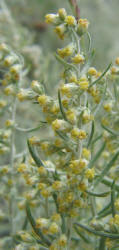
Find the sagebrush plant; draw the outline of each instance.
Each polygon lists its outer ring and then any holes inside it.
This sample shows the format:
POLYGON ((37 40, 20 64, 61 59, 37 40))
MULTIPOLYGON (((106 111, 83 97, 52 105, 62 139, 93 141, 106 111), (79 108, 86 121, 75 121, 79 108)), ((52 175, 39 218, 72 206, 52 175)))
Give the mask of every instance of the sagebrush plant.
POLYGON ((46 22, 54 27, 54 30, 60 39, 66 40, 66 46, 57 50, 55 56, 57 60, 62 66, 62 71, 57 89, 57 96, 49 96, 43 84, 34 79, 28 89, 21 87, 24 75, 24 62, 23 58, 4 43, 0 43, 1 81, 1 92, 0 103, 1 115, 4 115, 5 119, 0 130, 0 154, 4 155, 0 169, 1 185, 1 189, 0 194, 3 205, 0 215, 0 219, 8 222, 8 232, 3 234, 3 238, 0 243, 2 249, 28 250, 47 249, 51 250, 88 249, 118 249, 119 243, 119 200, 118 193, 119 189, 118 178, 119 169, 118 164, 119 155, 118 142, 119 131, 118 127, 119 121, 119 112, 118 103, 119 89, 118 85, 119 75, 119 58, 117 57, 114 65, 109 64, 107 68, 102 72, 91 66, 94 55, 94 50, 91 50, 91 40, 88 31, 89 21, 86 19, 79 18, 79 10, 74 0, 70 1, 73 9, 76 10, 77 16, 67 15, 66 9, 60 8, 57 14, 50 14, 46 15, 46 22), (34 110, 37 105, 42 112, 44 119, 40 121, 37 127, 32 129, 24 129, 19 127, 16 120, 16 115, 17 107, 24 101, 30 101, 34 106, 34 110), (19 154, 15 151, 15 147, 17 131, 29 133, 34 133, 33 137, 28 136, 28 144, 29 154, 27 151, 19 154), (42 126, 49 132, 41 140, 39 132, 42 126), (83 51, 80 41, 89 40, 89 47, 83 51))

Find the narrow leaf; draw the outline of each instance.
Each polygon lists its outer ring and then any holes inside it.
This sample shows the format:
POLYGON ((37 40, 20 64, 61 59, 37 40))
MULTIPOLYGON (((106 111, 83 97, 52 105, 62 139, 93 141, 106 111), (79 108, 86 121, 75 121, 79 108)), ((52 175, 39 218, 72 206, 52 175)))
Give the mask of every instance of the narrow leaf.
POLYGON ((106 241, 105 237, 101 237, 100 239, 99 246, 98 250, 105 250, 105 239, 106 241))
POLYGON ((94 134, 94 121, 92 121, 92 124, 91 131, 87 145, 87 149, 90 145, 94 134))
POLYGON ((103 178, 108 172, 112 166, 114 162, 115 162, 118 157, 119 153, 119 151, 117 151, 115 155, 114 155, 110 161, 105 167, 98 178, 97 179, 94 184, 94 186, 96 186, 100 183, 98 182, 101 182, 103 178))
POLYGON ((111 204, 111 203, 110 201, 107 205, 98 212, 98 215, 101 215, 102 214, 110 208, 111 204))
MULTIPOLYGON (((88 52, 89 53, 91 49, 91 37, 89 32, 86 33, 89 41, 89 45, 88 52)), ((95 52, 95 51, 94 50, 94 52, 95 52)))
POLYGON ((94 116, 96 116, 96 115, 99 111, 105 99, 106 92, 107 86, 107 84, 105 84, 105 86, 103 94, 101 98, 101 100, 97 106, 94 112, 94 116))
POLYGON ((27 133, 33 132, 39 129, 43 126, 45 126, 43 125, 47 123, 46 122, 42 122, 39 126, 32 128, 27 129, 18 127, 15 127, 16 130, 27 133))
POLYGON ((29 151, 31 155, 38 167, 43 166, 45 167, 44 164, 37 155, 33 147, 30 143, 29 140, 27 142, 29 150, 29 151))
POLYGON ((74 223, 75 225, 80 227, 89 232, 92 233, 97 236, 100 236, 112 239, 119 239, 119 234, 117 234, 111 233, 113 234, 100 231, 95 231, 97 230, 93 229, 92 228, 80 223, 74 223))
POLYGON ((99 150, 90 162, 88 166, 90 168, 92 168, 94 164, 98 159, 102 153, 105 147, 105 141, 99 150))
POLYGON ((95 138, 92 142, 92 144, 93 144, 99 140, 100 138, 101 140, 102 134, 101 134, 95 138))
POLYGON ((115 211, 115 181, 113 181, 111 188, 111 201, 112 213, 113 218, 114 217, 116 212, 115 211))
POLYGON ((91 87, 100 81, 105 75, 110 68, 112 64, 111 62, 108 66, 98 79, 97 79, 88 87, 90 88, 91 87))
MULTIPOLYGON (((110 187, 111 187, 111 186, 113 182, 109 177, 104 177, 101 181, 102 183, 110 187)), ((115 184, 115 190, 118 191, 119 191, 119 185, 117 184, 115 184)))
POLYGON ((31 213, 30 207, 29 206, 27 201, 26 206, 26 213, 29 221, 34 231, 44 242, 45 243, 49 246, 51 245, 51 243, 49 239, 45 236, 44 235, 41 231, 41 230, 36 227, 36 224, 34 219, 31 213))
POLYGON ((75 231, 86 243, 90 243, 90 240, 86 237, 87 236, 82 233, 82 231, 81 233, 75 225, 74 227, 75 231))
POLYGON ((85 192, 92 196, 98 197, 102 197, 100 198, 108 196, 110 193, 110 191, 105 192, 101 193, 97 193, 89 191, 87 191, 85 192))
POLYGON ((65 120, 69 122, 64 111, 64 109, 62 105, 61 99, 60 90, 58 90, 58 97, 60 109, 62 115, 64 119, 65 120))
POLYGON ((119 136, 119 133, 117 133, 113 130, 109 128, 106 126, 102 125, 103 128, 111 134, 115 136, 119 136))
POLYGON ((97 218, 98 220, 105 217, 109 215, 111 215, 112 211, 113 210, 109 209, 108 210, 101 214, 96 216, 96 220, 97 218))
POLYGON ((76 66, 72 64, 67 62, 58 55, 55 53, 55 56, 58 61, 66 67, 64 68, 71 68, 74 69, 78 74, 78 70, 77 67, 74 67, 76 66))
POLYGON ((92 63, 94 57, 95 51, 96 50, 92 50, 92 52, 91 52, 87 61, 85 65, 79 75, 79 78, 83 76, 84 74, 85 76, 85 74, 89 68, 92 63))

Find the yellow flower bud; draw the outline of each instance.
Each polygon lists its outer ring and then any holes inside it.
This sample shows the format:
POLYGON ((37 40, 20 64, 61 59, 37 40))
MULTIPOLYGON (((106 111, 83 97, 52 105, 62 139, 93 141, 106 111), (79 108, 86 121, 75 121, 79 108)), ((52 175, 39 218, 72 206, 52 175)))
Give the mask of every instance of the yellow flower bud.
POLYGON ((66 16, 65 21, 67 25, 71 26, 75 26, 76 24, 76 20, 74 16, 66 16))
POLYGON ((45 22, 48 24, 57 24, 59 19, 58 17, 60 17, 56 14, 47 14, 45 17, 45 22))
POLYGON ((95 175, 95 171, 93 167, 92 169, 87 169, 85 172, 86 177, 89 179, 93 179, 95 175))
POLYGON ((43 190, 46 186, 46 184, 44 183, 39 183, 38 185, 38 189, 41 190, 43 190))
POLYGON ((27 170, 27 165, 25 163, 21 163, 21 165, 20 163, 17 169, 18 172, 23 173, 27 170))
POLYGON ((87 159, 90 159, 91 154, 90 150, 86 149, 88 148, 83 148, 82 151, 82 156, 87 159))
POLYGON ((43 106, 47 103, 48 97, 46 95, 42 95, 37 98, 37 99, 40 105, 43 106))
POLYGON ((41 228, 41 229, 46 227, 47 229, 49 222, 49 220, 44 218, 38 218, 36 221, 36 228, 41 228))
POLYGON ((48 189, 42 189, 41 191, 41 195, 45 198, 49 197, 51 194, 50 190, 48 189))
POLYGON ((88 74, 92 76, 96 76, 97 74, 97 70, 93 67, 91 67, 90 69, 89 67, 88 74))
POLYGON ((5 57, 4 60, 4 65, 7 67, 11 66, 16 60, 16 56, 9 55, 5 57))
POLYGON ((89 23, 87 19, 80 19, 79 18, 78 23, 82 28, 86 28, 87 29, 89 25, 89 23))
POLYGON ((117 57, 115 61, 116 65, 118 65, 119 67, 119 57, 117 57))
POLYGON ((12 85, 7 87, 4 89, 4 94, 8 96, 9 95, 13 95, 15 93, 14 90, 13 86, 12 85))
POLYGON ((114 223, 118 225, 119 227, 119 215, 117 213, 114 217, 114 223))
POLYGON ((112 103, 110 102, 111 103, 107 103, 103 105, 104 108, 106 112, 110 112, 112 109, 112 103))
POLYGON ((6 120, 5 124, 8 128, 9 127, 13 126, 14 122, 11 120, 6 120))
POLYGON ((56 234, 59 230, 59 229, 58 225, 54 222, 52 223, 51 224, 49 228, 49 232, 52 234, 56 234))
POLYGON ((59 38, 63 40, 64 38, 65 33, 66 29, 66 26, 63 24, 59 24, 61 25, 56 26, 54 30, 56 34, 57 34, 59 38))
POLYGON ((86 132, 84 130, 80 130, 79 133, 79 139, 81 140, 86 138, 86 132))
POLYGON ((81 90, 87 90, 89 86, 89 82, 87 81, 83 81, 79 80, 77 83, 80 87, 81 90))
POLYGON ((62 234, 59 239, 58 242, 61 247, 62 247, 66 246, 67 242, 67 238, 66 235, 62 234))
POLYGON ((22 67, 20 64, 16 64, 10 67, 10 72, 13 74, 18 74, 20 71, 22 67))
POLYGON ((65 9, 64 8, 60 8, 58 11, 59 16, 63 21, 65 19, 67 14, 65 9))
POLYGON ((119 211, 119 199, 116 199, 114 204, 117 211, 119 211))
POLYGON ((58 223, 61 223, 61 218, 60 214, 56 214, 58 213, 54 214, 53 214, 51 218, 53 222, 54 221, 58 223))
POLYGON ((79 53, 77 54, 72 58, 72 62, 76 64, 84 63, 84 56, 79 53))
POLYGON ((7 102, 3 100, 0 100, 0 108, 4 108, 7 104, 7 102))
POLYGON ((81 36, 87 31, 89 24, 88 20, 86 19, 79 19, 78 22, 77 33, 81 36))
POLYGON ((73 44, 68 45, 67 47, 60 49, 57 50, 58 53, 62 58, 66 57, 71 56, 74 51, 74 47, 73 44))
POLYGON ((57 191, 61 189, 63 185, 61 181, 56 181, 52 184, 52 188, 57 191))
POLYGON ((25 209, 25 200, 24 200, 22 201, 21 201, 17 204, 19 209, 21 210, 25 209))
POLYGON ((47 169, 46 171, 45 167, 41 166, 38 168, 38 173, 42 176, 46 175, 47 173, 47 169))
POLYGON ((0 51, 8 52, 9 51, 7 45, 5 43, 1 43, 0 46, 0 51))

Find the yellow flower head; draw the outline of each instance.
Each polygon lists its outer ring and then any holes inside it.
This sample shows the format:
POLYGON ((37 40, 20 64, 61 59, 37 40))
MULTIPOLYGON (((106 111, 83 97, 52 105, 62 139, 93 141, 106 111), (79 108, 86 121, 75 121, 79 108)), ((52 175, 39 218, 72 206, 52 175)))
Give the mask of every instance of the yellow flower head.
POLYGON ((43 106, 47 103, 48 97, 45 95, 40 95, 37 99, 40 105, 43 106))
POLYGON ((62 140, 59 138, 57 138, 54 143, 56 147, 61 147, 62 145, 62 140))
POLYGON ((119 215, 117 213, 114 217, 114 223, 118 225, 119 227, 119 215))
POLYGON ((71 131, 71 135, 74 139, 78 139, 79 137, 79 129, 77 128, 73 128, 71 131))
POLYGON ((61 247, 62 247, 66 246, 67 242, 67 238, 66 235, 62 234, 59 239, 58 242, 61 247))
POLYGON ((86 177, 89 179, 93 179, 95 175, 95 171, 93 167, 92 169, 87 169, 85 172, 86 177))
POLYGON ((58 20, 58 15, 56 14, 47 14, 45 17, 45 22, 48 24, 56 24, 58 20))
POLYGON ((83 148, 82 151, 82 156, 87 159, 90 159, 91 154, 90 150, 86 149, 88 148, 83 148))
POLYGON ((74 47, 71 45, 73 44, 67 46, 67 47, 60 49, 57 50, 57 51, 60 56, 60 57, 64 58, 65 57, 71 56, 74 50, 74 47))
POLYGON ((57 224, 55 223, 57 222, 53 222, 53 224, 52 222, 49 228, 49 232, 52 234, 56 234, 59 230, 59 228, 57 224))
POLYGON ((74 16, 67 16, 65 19, 66 24, 70 26, 75 26, 76 24, 76 20, 74 16))
POLYGON ((52 220, 53 221, 59 223, 61 222, 61 218, 60 214, 56 213, 54 214, 53 214, 51 218, 52 220))
POLYGON ((64 24, 59 24, 61 25, 56 26, 54 30, 56 34, 57 34, 59 38, 63 40, 64 39, 65 31, 66 33, 66 28, 64 24))
POLYGON ((115 75, 118 70, 117 67, 113 66, 112 68, 111 66, 111 72, 112 76, 114 73, 115 75))
POLYGON ((86 132, 84 130, 80 130, 79 133, 79 139, 81 139, 81 140, 86 138, 86 132))
POLYGON ((71 123, 74 123, 76 120, 76 116, 74 110, 69 109, 68 111, 67 109, 66 115, 68 119, 71 123))
POLYGON ((65 9, 64 8, 60 8, 58 11, 59 16, 63 21, 65 19, 67 14, 65 9))
POLYGON ((48 227, 49 221, 48 219, 42 218, 38 218, 36 221, 36 227, 39 228, 43 228, 48 227))
POLYGON ((38 173, 41 175, 46 175, 47 173, 47 169, 46 171, 45 167, 41 166, 38 168, 38 173))
POLYGON ((10 72, 13 74, 18 74, 19 73, 21 69, 21 65, 20 64, 16 64, 10 67, 10 72))
POLYGON ((110 102, 111 103, 107 103, 103 105, 104 108, 106 112, 110 112, 112 109, 112 103, 110 102))
POLYGON ((52 126, 53 130, 57 130, 61 128, 62 124, 62 120, 60 120, 56 119, 56 120, 52 122, 52 126))
POLYGON ((56 181, 52 184, 52 188, 57 191, 61 189, 63 185, 61 181, 56 181))
POLYGON ((79 19, 78 22, 79 26, 85 29, 87 29, 89 25, 89 21, 86 19, 79 19))
POLYGON ((119 212, 119 199, 116 199, 115 204, 114 202, 116 210, 118 210, 119 212))
POLYGON ((39 183, 38 185, 38 189, 41 190, 43 190, 46 186, 46 184, 44 183, 39 183))
POLYGON ((97 70, 93 67, 91 67, 90 69, 89 67, 88 74, 92 76, 96 76, 97 74, 97 70))
POLYGON ((81 90, 87 90, 89 86, 89 82, 87 81, 82 81, 80 80, 77 82, 80 87, 81 90))
POLYGON ((8 103, 4 100, 0 100, 0 108, 2 108, 6 106, 7 104, 8 103))
POLYGON ((51 194, 50 190, 48 189, 42 189, 41 191, 41 195, 45 198, 49 197, 51 194))
POLYGON ((11 120, 6 120, 5 124, 7 127, 11 127, 12 126, 14 122, 11 120))
POLYGON ((23 173, 27 170, 27 165, 25 163, 21 163, 21 165, 20 163, 17 169, 18 172, 23 173))
POLYGON ((117 57, 115 61, 116 65, 118 65, 119 67, 119 57, 117 57))
POLYGON ((13 86, 9 86, 4 89, 4 94, 8 96, 9 95, 15 94, 14 93, 14 91, 13 86))
POLYGON ((84 62, 84 56, 79 53, 77 54, 72 58, 72 62, 76 64, 79 64, 84 62))

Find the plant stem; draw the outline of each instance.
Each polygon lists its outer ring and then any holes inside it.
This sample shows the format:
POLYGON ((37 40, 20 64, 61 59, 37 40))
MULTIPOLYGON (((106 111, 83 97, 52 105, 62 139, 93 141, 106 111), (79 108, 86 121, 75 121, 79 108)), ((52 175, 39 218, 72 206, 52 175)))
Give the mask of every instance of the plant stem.
POLYGON ((73 223, 72 218, 69 218, 68 232, 68 239, 67 250, 70 250, 70 246, 72 233, 72 227, 73 223))
POLYGON ((100 239, 99 246, 99 250, 105 250, 105 237, 101 237, 100 239))
MULTIPOLYGON (((10 171, 11 169, 10 174, 10 178, 13 183, 14 179, 13 181, 14 166, 15 150, 15 130, 14 125, 13 125, 11 137, 11 148, 10 152, 11 156, 10 161, 10 166, 11 168, 10 171)), ((10 234, 13 235, 14 231, 13 225, 14 225, 13 221, 14 217, 14 213, 13 210, 14 212, 13 199, 13 195, 14 185, 12 182, 12 186, 10 192, 9 208, 9 212, 10 218, 9 217, 10 227, 10 234)), ((14 124, 15 124, 16 110, 16 103, 17 101, 16 96, 13 101, 12 110, 12 118, 11 116, 13 123, 14 124)))

